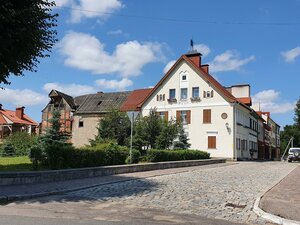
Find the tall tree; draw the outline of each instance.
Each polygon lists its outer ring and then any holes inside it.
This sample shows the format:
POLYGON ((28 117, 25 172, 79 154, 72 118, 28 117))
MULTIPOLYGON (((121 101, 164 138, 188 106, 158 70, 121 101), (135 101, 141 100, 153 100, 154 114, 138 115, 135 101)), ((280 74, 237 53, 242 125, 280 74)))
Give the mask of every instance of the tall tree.
POLYGON ((130 136, 130 122, 126 114, 115 109, 111 109, 109 113, 104 118, 99 121, 98 131, 98 135, 95 137, 95 141, 92 140, 91 143, 92 145, 96 143, 97 142, 101 142, 101 140, 106 139, 116 140, 119 145, 126 145, 126 141, 129 136, 130 136))
POLYGON ((189 139, 184 131, 184 129, 182 125, 180 125, 178 139, 179 140, 174 143, 174 148, 177 149, 188 149, 191 145, 192 144, 188 143, 189 139))
POLYGON ((56 37, 57 32, 55 30, 57 14, 52 14, 52 9, 55 4, 52 0, 7 0, 1 1, 0 8, 0 83, 8 84, 10 83, 8 79, 11 74, 18 76, 22 76, 25 70, 35 72, 40 59, 49 56, 46 52, 49 52, 57 40, 56 37))
POLYGON ((53 144, 65 144, 69 138, 70 136, 68 133, 64 132, 61 131, 61 125, 60 118, 61 116, 59 110, 55 109, 54 109, 52 113, 52 118, 48 120, 51 125, 46 131, 46 133, 40 137, 40 141, 43 146, 46 147, 53 144))
POLYGON ((300 129, 300 99, 299 99, 296 104, 294 112, 295 112, 294 123, 295 121, 295 127, 296 125, 299 131, 300 129))

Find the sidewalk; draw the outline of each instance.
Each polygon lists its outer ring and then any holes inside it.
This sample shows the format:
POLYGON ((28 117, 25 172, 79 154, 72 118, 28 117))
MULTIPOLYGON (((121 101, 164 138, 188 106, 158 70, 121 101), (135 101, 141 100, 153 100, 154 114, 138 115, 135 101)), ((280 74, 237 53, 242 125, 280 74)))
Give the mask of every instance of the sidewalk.
POLYGON ((275 186, 262 197, 260 203, 260 208, 266 212, 287 219, 296 221, 300 221, 300 165, 295 169, 285 178, 281 182, 275 186))
POLYGON ((201 165, 203 166, 186 167, 158 170, 130 173, 115 175, 73 180, 64 181, 48 183, 33 184, 23 185, 16 185, 0 186, 0 204, 5 204, 13 201, 33 198, 63 193, 87 188, 105 184, 121 182, 134 179, 140 179, 149 177, 165 175, 169 174, 180 173, 201 169, 216 167, 222 167, 236 164, 234 163, 219 163, 221 164, 201 165))

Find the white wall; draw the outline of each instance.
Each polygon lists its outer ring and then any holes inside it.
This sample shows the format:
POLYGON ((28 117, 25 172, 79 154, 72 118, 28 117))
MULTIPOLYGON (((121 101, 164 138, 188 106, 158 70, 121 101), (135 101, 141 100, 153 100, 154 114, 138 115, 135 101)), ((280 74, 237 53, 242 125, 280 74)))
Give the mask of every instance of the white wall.
POLYGON ((187 133, 188 132, 191 145, 191 149, 197 149, 210 152, 212 157, 222 157, 233 158, 233 135, 234 131, 233 124, 233 107, 208 83, 200 76, 186 62, 182 61, 171 73, 169 76, 149 99, 145 103, 142 108, 142 115, 144 116, 148 115, 151 108, 155 108, 159 111, 168 111, 169 119, 176 119, 176 111, 181 110, 191 110, 191 123, 184 126, 187 133), (192 95, 192 87, 199 87, 200 98, 200 102, 193 102, 189 99, 192 95), (203 124, 203 109, 211 109, 211 124, 203 124), (208 136, 216 136, 217 142, 216 140, 217 148, 215 149, 208 149, 208 136), (180 101, 180 87, 188 87, 188 99, 184 101, 180 101), (170 103, 166 100, 169 98, 169 89, 176 89, 176 95, 177 103, 170 103), (214 90, 214 96, 211 98, 203 98, 203 91, 210 91, 214 90), (165 101, 157 101, 156 95, 165 94, 165 101), (180 79, 183 74, 187 75, 187 81, 183 83, 180 79), (228 118, 224 119, 221 118, 221 113, 226 113, 228 118), (225 123, 228 123, 229 131, 226 127, 225 123))

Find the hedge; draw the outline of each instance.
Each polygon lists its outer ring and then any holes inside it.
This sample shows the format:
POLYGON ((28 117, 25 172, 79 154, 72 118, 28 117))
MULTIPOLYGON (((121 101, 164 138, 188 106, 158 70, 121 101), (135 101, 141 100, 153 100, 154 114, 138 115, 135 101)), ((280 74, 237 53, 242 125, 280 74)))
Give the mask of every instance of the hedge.
POLYGON ((147 160, 151 162, 155 162, 172 161, 189 160, 208 159, 210 158, 210 153, 198 150, 156 150, 152 149, 154 150, 148 150, 147 155, 147 160))
POLYGON ((92 147, 86 147, 77 149, 68 144, 62 145, 50 145, 45 149, 48 166, 52 169, 74 168, 91 167, 103 166, 112 165, 118 165, 125 164, 126 159, 129 155, 129 151, 127 147, 123 147, 116 144, 110 143, 106 143, 108 144, 103 144, 92 147))

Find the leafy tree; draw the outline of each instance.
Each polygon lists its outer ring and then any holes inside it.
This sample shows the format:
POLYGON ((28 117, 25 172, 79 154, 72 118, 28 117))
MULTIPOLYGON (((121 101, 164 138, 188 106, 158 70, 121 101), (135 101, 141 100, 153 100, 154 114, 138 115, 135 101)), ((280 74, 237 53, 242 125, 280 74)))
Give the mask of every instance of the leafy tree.
POLYGON ((57 14, 52 14, 52 8, 55 4, 54 1, 42 0, 7 0, 1 1, 0 8, 0 78, 0 83, 9 84, 8 78, 12 74, 16 76, 22 76, 25 69, 34 73, 39 62, 39 58, 43 58, 48 56, 47 52, 49 52, 57 40, 56 37, 57 32, 55 30, 57 14))
POLYGON ((162 126, 161 125, 161 120, 157 113, 156 114, 156 109, 151 109, 149 115, 150 116, 144 117, 144 125, 146 130, 145 131, 148 136, 148 138, 147 139, 151 148, 155 147, 156 140, 157 138, 160 134, 162 126))
POLYGON ((115 109, 111 109, 109 113, 104 118, 99 121, 98 131, 98 135, 94 138, 96 139, 89 142, 93 145, 104 140, 108 139, 117 141, 118 146, 119 145, 126 145, 127 138, 130 136, 130 131, 131 127, 130 122, 126 114, 115 109))
POLYGON ((62 145, 66 144, 70 137, 70 134, 61 131, 61 125, 60 118, 61 116, 59 110, 55 109, 52 112, 52 117, 49 121, 51 125, 46 131, 46 133, 40 137, 40 142, 44 148, 50 145, 62 145))
POLYGON ((182 126, 181 124, 179 131, 178 139, 180 139, 174 143, 174 148, 177 149, 188 149, 191 145, 192 144, 188 143, 189 140, 182 126))
POLYGON ((155 148, 160 149, 169 149, 171 145, 172 145, 174 140, 178 135, 178 129, 179 127, 177 122, 175 121, 170 121, 168 122, 162 119, 161 124, 162 125, 160 134, 157 136, 155 144, 155 148))
POLYGON ((294 137, 293 144, 295 146, 299 147, 300 145, 300 99, 299 99, 296 104, 294 112, 295 112, 294 120, 294 124, 292 125, 286 125, 283 130, 280 134, 281 138, 281 153, 283 153, 291 137, 294 137))

